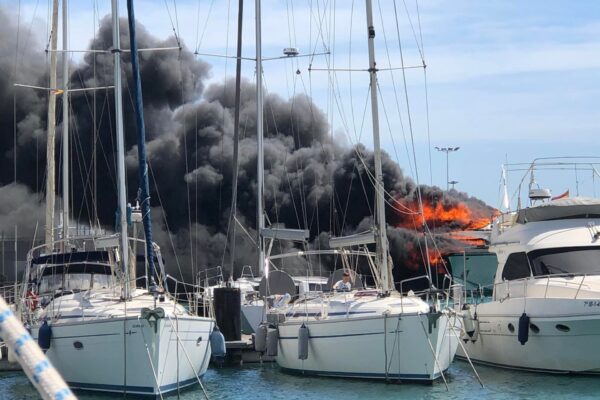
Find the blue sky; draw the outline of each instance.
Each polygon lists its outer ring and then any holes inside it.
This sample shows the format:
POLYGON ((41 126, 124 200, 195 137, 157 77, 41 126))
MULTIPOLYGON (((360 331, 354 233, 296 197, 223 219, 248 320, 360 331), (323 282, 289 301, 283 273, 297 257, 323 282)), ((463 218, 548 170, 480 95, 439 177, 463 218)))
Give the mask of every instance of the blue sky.
MULTIPOLYGON (((427 66, 430 146, 460 146, 460 150, 450 156, 450 179, 459 181, 456 187, 495 206, 499 204, 500 165, 504 162, 527 162, 536 157, 572 155, 600 155, 598 140, 600 92, 600 3, 593 1, 419 1, 417 14, 414 0, 396 1, 399 25, 397 32, 392 0, 374 0, 378 66, 400 67, 397 34, 401 37, 405 66, 421 64, 419 49, 421 34, 427 66)), ((304 55, 329 49, 331 55, 265 62, 266 88, 285 97, 295 93, 309 93, 328 115, 335 135, 351 144, 359 139, 371 146, 369 113, 362 115, 368 88, 368 75, 364 72, 307 72, 311 60, 313 67, 366 68, 364 1, 336 1, 334 14, 331 1, 265 0, 263 4, 263 53, 265 57, 281 55, 282 47, 297 46, 304 55)), ((136 1, 136 16, 155 36, 164 37, 172 33, 171 21, 187 46, 203 53, 234 54, 237 11, 237 1, 144 1, 136 1)), ((382 145, 409 175, 414 176, 412 153, 404 144, 409 135, 402 72, 381 71, 380 76, 382 145)), ((406 70, 407 87, 420 182, 444 187, 446 179, 445 156, 432 149, 430 170, 423 69, 406 70)), ((98 22, 92 11, 96 1, 71 1, 71 25, 70 48, 86 49, 98 22)), ((28 29, 32 20, 39 34, 46 35, 48 2, 22 1, 21 27, 28 29)), ((550 187, 556 195, 568 189, 575 195, 574 173, 568 171, 560 176, 538 176, 539 185, 550 187)), ((244 56, 254 55, 254 1, 245 1, 244 56)), ((234 75, 234 62, 216 58, 203 58, 213 64, 211 80, 217 82, 234 75)), ((591 177, 580 172, 580 195, 595 194, 591 177)), ((96 4, 99 17, 110 11, 108 0, 96 4)), ((246 62, 242 73, 253 80, 254 64, 246 62)), ((0 0, 0 5, 14 10, 17 1, 0 0)), ((521 178, 515 174, 509 176, 509 184, 521 178)), ((126 15, 123 1, 121 14, 126 15)))

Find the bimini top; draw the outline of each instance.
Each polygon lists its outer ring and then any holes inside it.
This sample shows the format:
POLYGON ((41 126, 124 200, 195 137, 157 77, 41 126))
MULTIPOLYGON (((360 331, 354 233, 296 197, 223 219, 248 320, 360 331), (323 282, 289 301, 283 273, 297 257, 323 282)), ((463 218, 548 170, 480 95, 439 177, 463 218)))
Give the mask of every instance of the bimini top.
POLYGON ((544 221, 566 219, 591 218, 600 218, 600 200, 591 198, 577 197, 556 200, 532 207, 526 208, 518 211, 517 214, 516 222, 522 224, 530 222, 544 221))

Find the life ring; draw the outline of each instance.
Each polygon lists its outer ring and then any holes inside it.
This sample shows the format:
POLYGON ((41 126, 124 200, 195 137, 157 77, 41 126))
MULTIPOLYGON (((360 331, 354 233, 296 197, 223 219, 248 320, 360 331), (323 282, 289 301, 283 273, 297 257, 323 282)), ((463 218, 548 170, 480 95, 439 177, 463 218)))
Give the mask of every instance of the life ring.
POLYGON ((31 290, 29 290, 26 295, 26 303, 33 312, 37 307, 39 302, 39 297, 31 290))

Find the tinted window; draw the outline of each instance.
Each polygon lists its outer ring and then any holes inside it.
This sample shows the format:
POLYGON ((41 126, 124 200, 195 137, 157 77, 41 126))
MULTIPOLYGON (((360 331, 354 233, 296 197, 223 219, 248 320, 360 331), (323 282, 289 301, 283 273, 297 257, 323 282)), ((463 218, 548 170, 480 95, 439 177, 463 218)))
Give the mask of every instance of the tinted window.
POLYGON ((533 272, 535 276, 545 275, 570 274, 600 274, 600 247, 582 247, 560 248, 537 250, 530 252, 529 255, 531 261, 533 272))
POLYGON ((502 272, 502 280, 513 280, 525 278, 531 276, 531 274, 528 260, 525 251, 520 253, 513 253, 508 257, 502 272))

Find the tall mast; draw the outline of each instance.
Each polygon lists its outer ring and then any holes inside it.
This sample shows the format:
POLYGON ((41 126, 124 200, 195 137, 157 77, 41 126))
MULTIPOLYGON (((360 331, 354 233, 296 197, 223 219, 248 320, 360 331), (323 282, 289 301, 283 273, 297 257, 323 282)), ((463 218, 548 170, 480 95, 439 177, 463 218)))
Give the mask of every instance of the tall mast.
POLYGON ((115 110, 117 138, 117 163, 118 185, 118 201, 121 249, 121 257, 122 271, 124 276, 123 297, 125 299, 129 298, 129 285, 128 266, 129 256, 127 234, 126 184, 125 167, 124 159, 125 155, 124 139, 122 115, 122 95, 121 72, 121 60, 120 37, 118 5, 118 0, 112 0, 113 47, 114 61, 115 110))
POLYGON ((133 0, 127 0, 128 19, 132 68, 132 72, 134 84, 134 103, 137 133, 139 180, 139 187, 140 191, 139 198, 142 213, 145 236, 147 261, 148 265, 150 281, 150 290, 154 293, 155 287, 154 274, 155 270, 153 241, 150 208, 150 198, 148 172, 148 167, 146 153, 145 127, 144 123, 143 102, 138 52, 137 46, 133 0))
POLYGON ((231 219, 230 224, 231 228, 230 245, 231 266, 230 275, 233 279, 234 269, 235 248, 236 240, 235 234, 236 232, 237 188, 239 164, 238 160, 239 152, 239 130, 241 99, 241 68, 242 44, 243 4, 243 0, 239 0, 238 4, 238 25, 237 46, 235 95, 234 117, 233 152, 233 167, 232 192, 231 219))
POLYGON ((258 254, 258 265, 259 275, 263 276, 265 264, 264 244, 262 234, 264 227, 263 193, 264 165, 263 140, 263 97, 262 82, 261 25, 261 0, 255 0, 256 24, 256 98, 257 110, 256 115, 257 145, 257 220, 258 254))
POLYGON ((63 238, 65 241, 65 246, 68 238, 69 220, 69 131, 69 94, 68 90, 69 80, 69 64, 68 41, 68 0, 63 0, 62 14, 63 24, 63 42, 62 46, 63 50, 63 108, 62 112, 63 116, 62 137, 62 184, 63 206, 63 238))
POLYGON ((50 45, 50 86, 48 110, 48 132, 46 153, 47 163, 46 203, 46 226, 45 237, 46 249, 49 253, 53 251, 54 234, 53 230, 54 226, 55 196, 55 147, 56 125, 56 98, 57 76, 57 64, 58 14, 58 0, 54 0, 52 10, 51 32, 50 45))
POLYGON ((380 139, 379 134, 378 99, 377 92, 377 74, 374 45, 375 32, 373 24, 372 5, 372 0, 366 0, 366 5, 368 36, 369 66, 371 99, 371 107, 373 131, 375 174, 376 210, 376 234, 377 256, 377 263, 380 267, 381 284, 384 292, 388 292, 394 288, 391 266, 388 262, 388 244, 386 228, 384 189, 382 172, 380 139))

